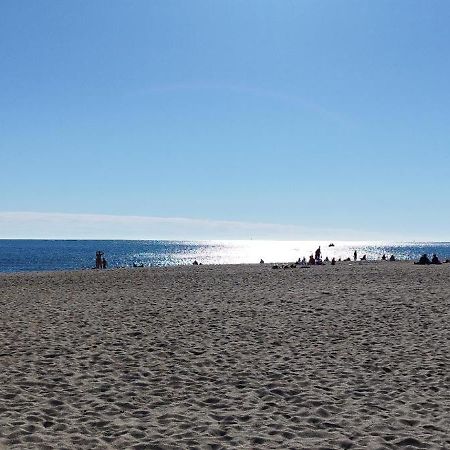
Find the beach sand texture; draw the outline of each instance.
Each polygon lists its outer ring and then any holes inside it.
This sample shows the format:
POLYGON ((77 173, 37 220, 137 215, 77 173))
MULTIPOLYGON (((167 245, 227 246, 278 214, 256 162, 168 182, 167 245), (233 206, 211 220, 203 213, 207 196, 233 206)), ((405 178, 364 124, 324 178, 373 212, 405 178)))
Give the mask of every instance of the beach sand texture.
POLYGON ((423 267, 405 263, 341 263, 307 269, 273 270, 270 265, 209 266, 0 275, 0 448, 54 449, 184 449, 256 448, 303 449, 450 449, 450 265, 423 267))

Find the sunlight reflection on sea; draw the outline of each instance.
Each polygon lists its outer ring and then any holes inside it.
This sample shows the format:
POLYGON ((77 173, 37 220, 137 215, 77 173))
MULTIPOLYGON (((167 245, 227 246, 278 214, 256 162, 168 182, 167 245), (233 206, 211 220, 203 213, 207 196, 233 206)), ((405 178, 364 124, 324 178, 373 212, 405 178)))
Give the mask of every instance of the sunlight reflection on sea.
POLYGON ((366 254, 368 260, 379 260, 384 253, 389 257, 392 253, 398 259, 408 260, 417 259, 424 253, 431 254, 436 252, 441 259, 450 258, 450 243, 434 242, 397 243, 389 242, 345 241, 335 241, 331 247, 329 241, 260 241, 256 240, 226 241, 165 241, 149 240, 133 241, 111 240, 0 240, 0 272, 64 270, 90 268, 95 265, 95 252, 99 250, 103 251, 110 267, 130 267, 135 264, 147 267, 183 265, 190 264, 195 260, 204 264, 224 264, 257 263, 262 259, 266 262, 293 262, 303 257, 309 258, 320 245, 323 258, 353 258, 353 253, 356 249, 359 258, 366 254))

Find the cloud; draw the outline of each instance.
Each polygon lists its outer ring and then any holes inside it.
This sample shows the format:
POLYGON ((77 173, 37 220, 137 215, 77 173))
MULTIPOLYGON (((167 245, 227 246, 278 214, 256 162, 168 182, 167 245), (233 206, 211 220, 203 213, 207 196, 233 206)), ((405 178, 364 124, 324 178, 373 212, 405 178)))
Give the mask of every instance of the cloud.
POLYGON ((333 122, 335 122, 344 127, 354 127, 354 120, 339 113, 330 110, 315 102, 306 99, 294 94, 263 88, 239 84, 215 83, 199 82, 201 83, 178 83, 154 85, 141 90, 133 95, 144 95, 174 93, 202 91, 223 91, 241 95, 263 98, 276 101, 301 108, 327 118, 333 122))
POLYGON ((371 233, 366 233, 363 237, 360 231, 357 237, 353 230, 313 229, 296 225, 277 224, 170 217, 132 216, 30 212, 0 212, 0 238, 7 239, 158 239, 181 240, 240 239, 268 239, 291 240, 326 239, 376 239, 381 238, 371 233))

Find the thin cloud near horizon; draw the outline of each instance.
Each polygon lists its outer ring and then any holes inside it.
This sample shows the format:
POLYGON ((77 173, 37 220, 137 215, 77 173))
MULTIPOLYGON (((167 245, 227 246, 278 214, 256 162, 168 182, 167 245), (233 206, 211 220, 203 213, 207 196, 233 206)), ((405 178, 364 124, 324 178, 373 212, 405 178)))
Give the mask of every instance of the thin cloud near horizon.
POLYGON ((153 239, 186 240, 255 239, 291 240, 325 239, 344 240, 378 240, 383 238, 377 233, 363 232, 346 229, 314 229, 297 225, 192 218, 178 217, 140 216, 127 216, 103 214, 36 212, 21 211, 17 212, 0 212, 0 239, 153 239))

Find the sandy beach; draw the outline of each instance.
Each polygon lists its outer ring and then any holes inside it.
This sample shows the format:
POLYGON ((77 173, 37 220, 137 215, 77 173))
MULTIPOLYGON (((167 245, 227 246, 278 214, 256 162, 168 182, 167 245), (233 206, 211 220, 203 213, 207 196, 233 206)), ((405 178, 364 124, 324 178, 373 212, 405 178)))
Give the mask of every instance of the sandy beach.
POLYGON ((450 449, 450 265, 420 267, 409 262, 381 263, 339 263, 335 266, 273 270, 271 265, 199 266, 0 275, 0 447, 39 449, 220 449, 224 448, 313 449, 450 449))

